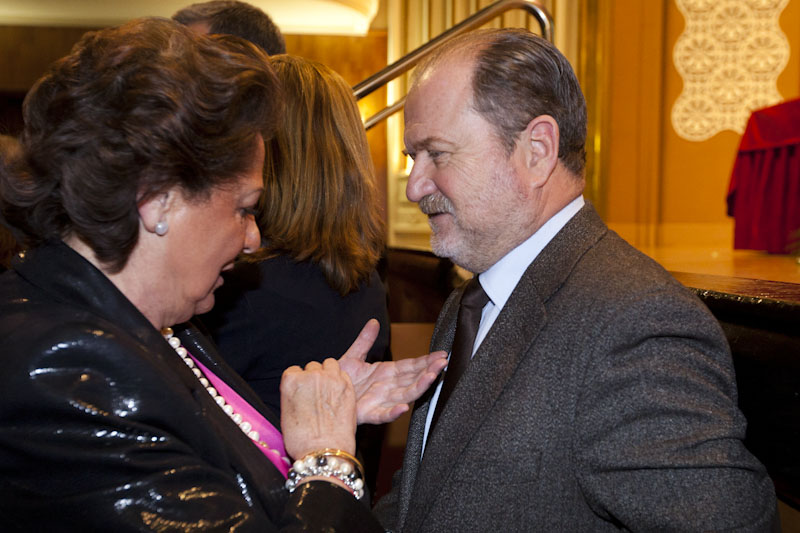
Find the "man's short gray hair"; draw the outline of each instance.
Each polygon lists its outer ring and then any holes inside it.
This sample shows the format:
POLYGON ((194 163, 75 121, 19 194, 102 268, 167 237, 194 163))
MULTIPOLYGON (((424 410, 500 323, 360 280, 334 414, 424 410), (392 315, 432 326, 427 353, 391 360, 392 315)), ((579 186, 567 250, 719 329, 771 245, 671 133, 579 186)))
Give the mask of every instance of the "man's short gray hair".
POLYGON ((412 85, 418 81, 421 74, 433 68, 444 59, 457 55, 474 55, 475 61, 472 77, 473 106, 495 129, 509 156, 516 144, 519 135, 533 118, 542 115, 551 115, 558 124, 560 133, 559 158, 564 166, 578 177, 582 177, 585 164, 586 123, 587 119, 585 99, 572 67, 564 56, 548 41, 524 29, 487 29, 468 33, 450 40, 419 66, 412 79, 412 85))

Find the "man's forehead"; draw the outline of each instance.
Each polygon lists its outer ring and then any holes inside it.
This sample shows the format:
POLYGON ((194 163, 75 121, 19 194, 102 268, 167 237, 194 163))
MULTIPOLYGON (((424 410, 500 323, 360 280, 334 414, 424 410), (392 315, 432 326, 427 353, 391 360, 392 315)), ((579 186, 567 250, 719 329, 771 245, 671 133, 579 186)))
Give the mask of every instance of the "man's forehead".
POLYGON ((470 85, 472 77, 475 60, 474 54, 454 51, 426 66, 422 72, 418 74, 412 88, 420 86, 430 85, 445 84, 470 85))
POLYGON ((420 92, 414 95, 409 94, 404 115, 406 131, 413 133, 413 137, 420 140, 429 138, 446 137, 443 133, 448 131, 466 115, 473 111, 472 102, 470 94, 451 87, 440 91, 420 92))
POLYGON ((471 103, 472 95, 472 69, 469 63, 462 61, 458 62, 448 62, 438 63, 421 75, 412 86, 408 94, 409 103, 416 104, 428 102, 435 109, 460 107, 463 102, 471 103))

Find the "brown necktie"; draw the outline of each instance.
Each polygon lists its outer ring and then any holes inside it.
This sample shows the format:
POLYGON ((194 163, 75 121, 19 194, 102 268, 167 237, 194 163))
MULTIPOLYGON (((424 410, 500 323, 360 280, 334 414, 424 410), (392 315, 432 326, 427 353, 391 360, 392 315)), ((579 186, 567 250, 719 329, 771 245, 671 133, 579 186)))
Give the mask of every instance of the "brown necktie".
POLYGON ((473 347, 479 326, 483 308, 490 300, 478 280, 477 275, 468 282, 460 303, 451 354, 446 372, 443 379, 443 385, 435 409, 429 430, 429 434, 433 429, 449 397, 471 360, 473 347))

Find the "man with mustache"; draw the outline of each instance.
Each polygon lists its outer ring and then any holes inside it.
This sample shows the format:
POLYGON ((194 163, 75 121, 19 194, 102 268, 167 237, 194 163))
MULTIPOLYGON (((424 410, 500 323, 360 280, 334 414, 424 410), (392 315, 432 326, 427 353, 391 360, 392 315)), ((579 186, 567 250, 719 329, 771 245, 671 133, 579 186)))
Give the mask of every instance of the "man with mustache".
POLYGON ((774 489, 764 467, 744 448, 745 420, 738 409, 734 370, 726 340, 718 324, 701 302, 660 267, 610 231, 583 197, 586 125, 585 99, 569 63, 550 43, 523 30, 484 30, 451 40, 416 70, 405 108, 405 145, 414 162, 406 193, 430 219, 433 251, 477 275, 450 296, 436 323, 431 349, 451 351, 446 377, 415 403, 402 470, 395 477, 393 489, 375 508, 385 527, 396 532, 479 531, 707 531, 711 530, 768 531, 778 527, 774 489))

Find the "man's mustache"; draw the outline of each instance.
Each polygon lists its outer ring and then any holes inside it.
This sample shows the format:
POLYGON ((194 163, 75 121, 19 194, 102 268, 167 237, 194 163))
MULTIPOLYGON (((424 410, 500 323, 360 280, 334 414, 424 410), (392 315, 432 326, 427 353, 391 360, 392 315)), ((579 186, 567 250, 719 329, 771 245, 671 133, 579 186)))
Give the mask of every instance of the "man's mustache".
POLYGON ((422 198, 419 203, 419 207, 422 212, 428 216, 442 213, 453 213, 453 206, 451 202, 447 197, 440 193, 433 193, 422 198))

